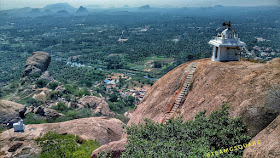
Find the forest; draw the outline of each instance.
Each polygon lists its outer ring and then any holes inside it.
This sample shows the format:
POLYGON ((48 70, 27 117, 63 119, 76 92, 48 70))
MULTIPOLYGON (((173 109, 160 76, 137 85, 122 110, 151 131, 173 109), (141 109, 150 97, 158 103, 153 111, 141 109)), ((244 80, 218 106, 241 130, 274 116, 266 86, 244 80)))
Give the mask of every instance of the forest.
MULTIPOLYGON (((271 53, 269 57, 279 57, 279 41, 280 27, 277 13, 278 7, 218 7, 202 8, 158 9, 146 11, 125 11, 117 10, 97 12, 93 12, 86 16, 81 17, 71 16, 64 17, 48 16, 31 16, 27 17, 7 16, 0 16, 0 27, 1 31, 0 40, 0 51, 1 55, 0 70, 0 85, 5 85, 13 80, 17 80, 21 77, 25 61, 30 54, 35 51, 44 51, 50 53, 52 57, 50 69, 52 75, 58 80, 62 81, 66 78, 80 85, 91 84, 95 81, 101 81, 105 75, 111 72, 133 72, 139 76, 148 75, 152 78, 158 78, 177 66, 189 60, 211 57, 211 48, 207 42, 222 31, 222 22, 231 20, 234 30, 238 33, 241 40, 247 44, 248 51, 255 51, 255 57, 260 57, 261 50, 253 50, 254 45, 264 49, 268 48, 271 53), (72 65, 66 64, 68 62, 81 64, 83 67, 77 67, 72 65), (152 58, 154 66, 146 64, 152 58), (260 42, 256 38, 262 38, 266 40, 260 42), (151 67, 153 71, 145 71, 151 67)), ((1 15, 6 12, 2 11, 1 15)))

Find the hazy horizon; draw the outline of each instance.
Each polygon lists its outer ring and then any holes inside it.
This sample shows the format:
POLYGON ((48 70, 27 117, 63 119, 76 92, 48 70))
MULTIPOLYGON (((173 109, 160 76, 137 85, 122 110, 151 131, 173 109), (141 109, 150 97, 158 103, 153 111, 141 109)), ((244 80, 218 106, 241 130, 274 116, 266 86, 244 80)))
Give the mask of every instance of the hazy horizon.
POLYGON ((145 5, 149 5, 153 7, 161 7, 165 6, 174 7, 205 7, 218 5, 231 6, 249 6, 272 5, 280 5, 280 0, 237 0, 233 1, 221 0, 198 0, 194 1, 190 0, 163 0, 159 1, 153 0, 140 0, 136 1, 128 0, 76 0, 39 0, 41 1, 35 0, 1 0, 0 3, 0 10, 4 10, 16 8, 30 7, 33 8, 41 8, 49 4, 62 3, 67 3, 72 6, 74 7, 94 5, 98 5, 106 7, 121 7, 125 5, 127 5, 131 7, 137 7, 145 5))

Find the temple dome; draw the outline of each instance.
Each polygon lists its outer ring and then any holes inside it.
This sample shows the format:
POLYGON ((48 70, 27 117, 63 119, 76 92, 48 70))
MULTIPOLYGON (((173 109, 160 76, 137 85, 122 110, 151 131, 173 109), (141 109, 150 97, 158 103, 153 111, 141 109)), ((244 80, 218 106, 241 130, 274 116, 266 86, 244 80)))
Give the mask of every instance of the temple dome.
POLYGON ((234 38, 234 31, 232 29, 228 28, 226 29, 221 33, 222 37, 226 38, 227 39, 234 38))

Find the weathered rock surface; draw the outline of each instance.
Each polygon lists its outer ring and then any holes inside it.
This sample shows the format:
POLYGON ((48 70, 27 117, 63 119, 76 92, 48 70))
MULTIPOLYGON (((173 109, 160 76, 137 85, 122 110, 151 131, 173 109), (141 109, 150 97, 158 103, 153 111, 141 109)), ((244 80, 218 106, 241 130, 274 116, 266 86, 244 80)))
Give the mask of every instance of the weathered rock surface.
MULTIPOLYGON (((39 51, 37 52, 33 52, 31 56, 27 59, 25 66, 25 69, 23 75, 23 80, 24 80, 29 77, 33 74, 37 74, 41 75, 45 72, 47 71, 49 64, 51 60, 51 55, 45 52, 39 51)), ((44 75, 46 76, 49 74, 47 73, 44 75)))
POLYGON ((243 154, 243 157, 246 158, 279 158, 280 156, 280 114, 278 117, 263 130, 256 135, 250 142, 256 141, 260 140, 260 144, 246 148, 243 154))
POLYGON ((80 136, 83 139, 87 140, 89 139, 98 141, 101 144, 105 144, 114 141, 120 140, 122 133, 122 128, 123 124, 120 120, 112 118, 100 117, 93 117, 91 118, 86 118, 57 123, 37 124, 33 124, 27 125, 24 133, 13 132, 13 128, 8 131, 5 131, 0 134, 0 147, 1 151, 0 152, 4 151, 6 156, 11 157, 21 152, 21 150, 27 147, 32 149, 35 153, 40 151, 40 149, 35 142, 35 138, 44 136, 47 132, 51 131, 55 131, 61 134, 64 133, 72 134, 80 136), (24 143, 15 153, 8 152, 8 148, 17 143, 24 143))
POLYGON ((62 114, 57 112, 56 110, 47 108, 43 106, 36 107, 36 108, 33 106, 28 106, 30 107, 25 107, 20 110, 19 113, 20 117, 25 118, 27 114, 32 113, 42 116, 44 116, 49 119, 56 118, 60 116, 62 116, 62 114))
POLYGON ((9 101, 5 100, 0 100, 0 126, 4 126, 4 124, 10 123, 14 122, 11 120, 15 120, 16 123, 17 121, 18 120, 14 118, 19 117, 19 111, 24 108, 24 105, 9 101))
POLYGON ((112 158, 116 158, 120 157, 122 152, 125 151, 125 145, 127 141, 126 139, 121 139, 123 140, 111 142, 102 146, 97 149, 92 153, 91 158, 97 158, 99 152, 108 150, 109 149, 112 154, 112 158))
POLYGON ((44 108, 41 106, 38 107, 34 109, 34 113, 42 116, 45 116, 44 108))
POLYGON ((50 81, 54 81, 54 78, 50 75, 49 71, 45 71, 45 73, 44 71, 40 77, 40 79, 49 80, 50 81))
POLYGON ((27 115, 27 114, 35 112, 34 111, 34 106, 27 106, 29 107, 26 106, 20 110, 19 113, 20 117, 23 118, 27 115))
POLYGON ((65 91, 65 87, 62 85, 60 85, 56 87, 55 91, 56 91, 64 93, 65 91))
POLYGON ((49 119, 57 118, 58 117, 63 115, 59 113, 56 111, 57 110, 47 108, 44 108, 44 116, 45 116, 49 119))
MULTIPOLYGON (((231 117, 242 116, 244 121, 248 126, 248 130, 251 134, 255 135, 266 127, 277 115, 277 113, 272 112, 265 106, 267 101, 267 91, 275 84, 280 84, 280 58, 277 58, 265 64, 242 61, 230 62, 212 62, 208 59, 196 60, 200 62, 194 74, 192 87, 185 101, 177 111, 175 117, 181 115, 185 121, 188 120, 193 119, 197 113, 205 109, 208 115, 215 111, 220 109, 225 102, 230 108, 230 113, 231 117)), ((145 118, 160 122, 162 121, 164 114, 175 101, 176 97, 180 90, 188 73, 180 78, 182 72, 186 71, 187 66, 193 61, 181 65, 169 72, 158 80, 147 93, 142 102, 132 114, 132 115, 127 125, 143 123, 145 118)), ((121 150, 125 147, 121 144, 117 147, 121 150)), ((127 135, 123 134, 123 139, 125 139, 127 135)), ((119 150, 115 148, 114 150, 119 150)))
POLYGON ((78 107, 83 108, 88 108, 92 109, 94 113, 99 114, 106 116, 110 115, 114 115, 114 113, 110 112, 109 106, 107 102, 104 99, 93 96, 86 96, 82 97, 82 98, 78 100, 78 107))

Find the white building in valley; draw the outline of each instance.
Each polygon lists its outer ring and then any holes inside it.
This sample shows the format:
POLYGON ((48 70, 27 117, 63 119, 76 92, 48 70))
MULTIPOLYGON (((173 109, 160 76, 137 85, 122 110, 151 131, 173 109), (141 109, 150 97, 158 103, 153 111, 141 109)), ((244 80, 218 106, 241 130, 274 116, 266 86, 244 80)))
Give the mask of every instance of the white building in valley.
POLYGON ((240 51, 244 46, 245 48, 246 44, 240 40, 231 27, 231 23, 230 22, 228 23, 223 23, 223 27, 224 26, 228 25, 228 28, 223 31, 223 32, 213 39, 209 41, 209 44, 213 46, 212 55, 211 61, 238 61, 240 57, 240 51))

